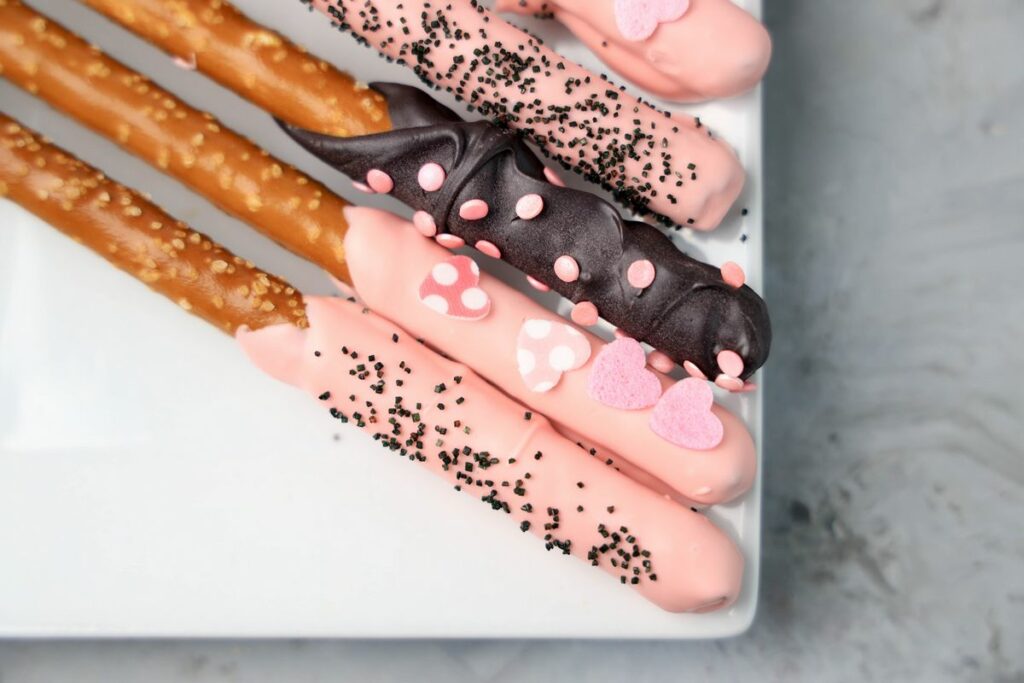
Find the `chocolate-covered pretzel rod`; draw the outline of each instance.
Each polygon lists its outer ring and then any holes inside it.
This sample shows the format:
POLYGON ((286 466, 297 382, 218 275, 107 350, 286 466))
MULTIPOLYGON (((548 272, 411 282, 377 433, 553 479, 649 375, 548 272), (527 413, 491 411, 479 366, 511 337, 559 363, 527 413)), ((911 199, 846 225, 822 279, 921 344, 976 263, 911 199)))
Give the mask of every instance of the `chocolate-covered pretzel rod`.
POLYGON ((668 222, 706 230, 716 228, 740 193, 744 182, 744 173, 730 147, 710 135, 699 119, 662 112, 552 50, 539 39, 515 27, 471 0, 300 0, 329 15, 341 29, 350 32, 389 59, 409 66, 424 82, 447 91, 501 125, 516 130, 562 164, 614 193, 617 199, 638 213, 654 213, 668 222))
POLYGON ((355 179, 392 194, 418 211, 413 221, 423 232, 449 246, 467 243, 492 256, 500 256, 537 281, 575 302, 574 321, 592 325, 598 314, 634 338, 644 340, 696 374, 695 370, 735 390, 767 360, 772 333, 765 302, 745 284, 739 267, 719 269, 686 256, 658 229, 644 223, 623 220, 615 208, 595 195, 555 185, 548 181, 543 165, 518 136, 484 122, 467 123, 417 89, 402 85, 380 83, 373 86, 387 96, 394 132, 343 139, 282 124, 286 131, 312 153, 355 179))
MULTIPOLYGON (((265 372, 312 394, 332 420, 353 424, 371 435, 387 452, 421 465, 545 542, 545 547, 586 560, 666 610, 704 612, 725 608, 736 599, 742 580, 743 559, 733 543, 705 517, 620 474, 560 435, 543 416, 532 414, 463 366, 445 359, 385 319, 348 300, 301 296, 282 282, 250 268, 219 268, 215 256, 227 264, 238 264, 235 257, 171 219, 153 205, 10 120, 0 117, 0 197, 5 194, 156 290, 224 330, 238 327, 237 338, 244 352, 265 372), (250 293, 264 280, 270 284, 259 305, 250 293), (233 293, 244 284, 250 292, 240 299, 233 293), (230 305, 205 305, 219 295, 230 305), (294 316, 281 312, 294 300, 294 316), (164 223, 154 230, 152 220, 164 223)), ((472 543, 472 539, 446 538, 444 519, 424 520, 440 544, 472 543)), ((372 572, 373 559, 360 552, 356 533, 350 551, 372 572)), ((387 482, 372 482, 387 496, 387 482)))
POLYGON ((255 268, 252 263, 230 253, 206 237, 173 218, 142 195, 110 179, 4 115, 0 113, 0 197, 8 197, 178 305, 232 335, 241 326, 257 329, 284 323, 305 327, 307 323, 301 295, 285 282, 255 268))
POLYGON ((338 136, 361 135, 387 131, 391 127, 382 96, 268 28, 256 24, 225 0, 81 0, 86 4, 246 99, 278 117, 297 125, 338 136))
POLYGON ((346 225, 342 212, 346 202, 316 181, 274 157, 207 114, 192 107, 138 73, 103 53, 66 29, 16 0, 0 1, 0 75, 42 99, 182 182, 229 214, 234 215, 297 254, 320 265, 342 280, 348 280, 343 243, 346 225))

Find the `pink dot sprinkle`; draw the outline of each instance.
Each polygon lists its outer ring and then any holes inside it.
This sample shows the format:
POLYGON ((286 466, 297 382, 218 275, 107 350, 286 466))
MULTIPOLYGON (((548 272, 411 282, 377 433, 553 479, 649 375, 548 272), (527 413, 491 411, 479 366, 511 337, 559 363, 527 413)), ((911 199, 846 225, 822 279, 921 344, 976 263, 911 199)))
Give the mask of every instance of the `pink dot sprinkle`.
POLYGON ((691 361, 688 360, 683 362, 683 369, 692 377, 705 380, 708 379, 705 373, 691 361))
POLYGON ((541 214, 544 208, 544 199, 538 194, 527 194, 520 198, 516 205, 516 213, 519 218, 525 220, 532 220, 541 214))
POLYGON ((744 385, 743 381, 734 377, 730 377, 721 373, 715 380, 716 385, 731 392, 742 392, 744 385))
POLYGON ((429 192, 434 192, 440 190, 446 179, 446 174, 444 168, 437 163, 431 162, 422 166, 418 173, 418 183, 423 190, 429 192))
POLYGON ((745 274, 743 268, 734 262, 730 261, 722 265, 721 270, 722 277, 726 284, 734 288, 741 288, 745 283, 745 274))
POLYGON ((545 166, 544 171, 545 178, 553 185, 560 187, 564 187, 566 186, 564 182, 553 169, 545 166))
POLYGON ((550 287, 536 279, 528 275, 527 280, 531 287, 538 291, 542 292, 546 292, 550 291, 550 287))
POLYGON ((465 245, 465 241, 461 238, 455 235, 448 233, 437 235, 436 240, 441 246, 451 249, 459 248, 465 245))
POLYGON ((663 373, 670 373, 675 367, 675 363, 668 355, 663 352, 655 350, 649 355, 647 360, 649 365, 656 370, 663 373))
POLYGON ((501 259, 501 253, 498 247, 490 241, 484 240, 480 240, 474 245, 477 250, 490 257, 497 259, 501 259))
POLYGON ((434 237, 437 233, 437 227, 432 215, 424 211, 416 211, 413 216, 412 221, 416 230, 426 237, 434 237))
POLYGON ((554 270, 558 278, 564 282, 574 282, 579 279, 580 271, 578 262, 572 257, 567 255, 562 255, 556 260, 554 266, 554 270))
POLYGON ((644 259, 635 261, 630 265, 627 271, 627 279, 630 285, 638 289, 645 289, 651 285, 655 278, 655 267, 651 261, 644 259))
POLYGON ((374 194, 374 190, 367 185, 360 182, 356 181, 352 183, 352 184, 355 189, 360 192, 368 194, 374 194))
POLYGON ((587 300, 576 304, 571 313, 571 319, 576 323, 582 326, 590 326, 595 325, 598 321, 598 311, 595 305, 587 300))
POLYGON ((462 219, 473 221, 485 218, 489 212, 489 206, 483 199, 472 199, 462 204, 459 210, 459 214, 462 219))
POLYGON ((366 180, 369 187, 375 192, 383 194, 390 193, 394 187, 394 182, 388 174, 378 169, 372 169, 367 174, 366 180))
POLYGON ((731 350, 723 350, 717 356, 717 362, 721 370, 727 375, 731 377, 738 377, 743 374, 744 367, 744 363, 741 357, 735 352, 731 350))

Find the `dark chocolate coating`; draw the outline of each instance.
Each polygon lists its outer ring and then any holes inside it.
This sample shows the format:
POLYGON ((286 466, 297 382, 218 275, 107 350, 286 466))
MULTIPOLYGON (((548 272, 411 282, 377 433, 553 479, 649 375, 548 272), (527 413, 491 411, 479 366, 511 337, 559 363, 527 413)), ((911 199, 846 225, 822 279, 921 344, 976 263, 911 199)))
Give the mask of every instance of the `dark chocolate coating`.
POLYGON ((279 123, 293 139, 327 163, 361 182, 372 168, 386 172, 396 182, 392 194, 411 207, 432 214, 440 232, 450 232, 472 245, 483 239, 499 247, 503 259, 574 302, 591 301, 601 316, 631 337, 647 342, 679 363, 690 360, 712 379, 722 373, 715 359, 721 350, 734 350, 744 360, 743 380, 753 374, 767 359, 772 335, 766 303, 749 287, 734 288, 724 282, 719 269, 686 256, 658 229, 645 223, 624 220, 610 203, 587 192, 556 186, 546 180, 542 162, 516 134, 484 121, 466 122, 419 89, 392 83, 373 83, 372 87, 386 96, 394 129, 388 133, 342 139, 279 123), (416 180, 421 167, 430 161, 441 165, 448 175, 440 191, 426 193, 416 180), (656 269, 654 283, 642 290, 629 285, 626 272, 633 261, 648 259, 656 269), (516 202, 526 194, 539 194, 544 200, 544 211, 531 221, 517 218, 516 202), (555 275, 553 264, 561 255, 573 256, 581 268, 576 282, 565 283, 555 275), (471 199, 484 199, 491 209, 484 219, 472 221, 459 217, 459 206, 471 199))

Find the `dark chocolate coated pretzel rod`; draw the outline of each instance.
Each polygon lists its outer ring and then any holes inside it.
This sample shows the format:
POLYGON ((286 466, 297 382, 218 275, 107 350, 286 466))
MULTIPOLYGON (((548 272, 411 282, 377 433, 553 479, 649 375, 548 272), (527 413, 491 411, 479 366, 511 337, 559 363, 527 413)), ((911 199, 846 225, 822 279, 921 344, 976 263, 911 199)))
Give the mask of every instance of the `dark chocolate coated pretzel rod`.
POLYGON ((739 267, 719 269, 683 254, 660 230, 647 224, 623 219, 612 205, 597 196, 558 185, 529 147, 514 133, 485 122, 466 122, 420 90, 399 84, 376 83, 371 86, 386 96, 393 127, 391 132, 351 138, 333 137, 278 122, 304 148, 373 191, 390 193, 418 211, 413 221, 426 236, 435 235, 446 246, 474 245, 483 253, 503 258, 538 282, 575 302, 574 321, 591 325, 599 314, 628 335, 647 342, 695 374, 719 380, 720 385, 736 390, 767 360, 771 339, 771 328, 765 302, 745 284, 739 267))

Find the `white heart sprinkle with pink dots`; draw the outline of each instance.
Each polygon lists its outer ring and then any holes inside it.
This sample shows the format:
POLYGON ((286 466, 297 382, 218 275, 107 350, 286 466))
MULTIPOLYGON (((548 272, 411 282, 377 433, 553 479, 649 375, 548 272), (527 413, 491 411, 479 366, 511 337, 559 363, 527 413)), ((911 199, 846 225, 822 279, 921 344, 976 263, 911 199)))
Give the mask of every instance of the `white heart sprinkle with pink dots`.
POLYGON ((587 363, 591 354, 591 344, 580 331, 564 323, 541 319, 528 319, 522 324, 517 340, 517 365, 524 382, 530 390, 539 393, 548 392, 559 383, 564 373, 581 368, 587 363))

